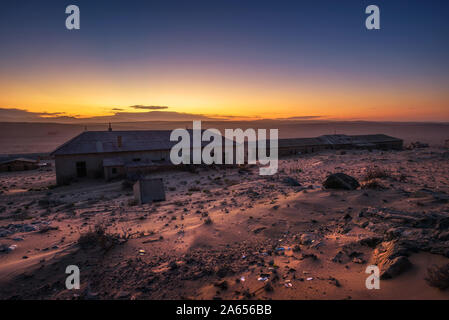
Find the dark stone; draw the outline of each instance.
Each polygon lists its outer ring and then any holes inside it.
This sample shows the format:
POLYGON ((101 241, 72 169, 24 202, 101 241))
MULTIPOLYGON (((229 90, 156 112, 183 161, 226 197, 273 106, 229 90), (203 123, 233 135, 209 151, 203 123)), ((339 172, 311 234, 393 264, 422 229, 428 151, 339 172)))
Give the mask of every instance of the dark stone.
POLYGON ((288 185, 291 186, 301 186, 301 185, 296 179, 289 177, 287 177, 283 179, 283 182, 288 185))
POLYGON ((381 243, 383 239, 380 237, 366 237, 368 238, 364 238, 360 240, 359 239, 359 243, 364 246, 368 246, 368 247, 372 248, 376 247, 379 243, 381 243))
POLYGON ((336 189, 349 190, 353 190, 357 189, 360 185, 358 181, 354 178, 350 176, 343 173, 336 173, 328 176, 324 182, 323 181, 323 186, 327 189, 336 189))

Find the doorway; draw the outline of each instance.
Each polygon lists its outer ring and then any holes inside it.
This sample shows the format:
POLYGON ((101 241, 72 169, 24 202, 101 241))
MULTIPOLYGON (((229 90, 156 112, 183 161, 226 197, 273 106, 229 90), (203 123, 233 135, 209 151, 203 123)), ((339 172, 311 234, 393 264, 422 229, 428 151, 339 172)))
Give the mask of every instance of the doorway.
POLYGON ((81 178, 82 177, 86 177, 87 175, 86 162, 82 161, 83 162, 76 162, 76 165, 77 177, 81 178))

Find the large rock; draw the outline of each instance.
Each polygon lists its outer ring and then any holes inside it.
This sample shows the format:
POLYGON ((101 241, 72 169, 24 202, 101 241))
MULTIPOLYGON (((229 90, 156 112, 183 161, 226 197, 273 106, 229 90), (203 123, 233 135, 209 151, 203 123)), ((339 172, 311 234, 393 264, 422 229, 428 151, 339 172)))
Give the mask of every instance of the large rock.
POLYGON ((357 189, 360 185, 358 181, 354 178, 350 176, 343 173, 335 173, 330 175, 329 175, 323 183, 323 186, 327 189, 334 189, 353 190, 357 189))
POLYGON ((379 267, 381 271, 380 278, 383 279, 390 279, 395 277, 401 274, 411 268, 412 264, 407 257, 413 250, 409 248, 410 244, 397 241, 390 241, 381 243, 378 248, 375 249, 373 253, 373 258, 372 262, 379 267))
POLYGON ((406 271, 412 267, 412 265, 408 258, 404 256, 400 256, 390 260, 386 260, 383 266, 383 270, 381 272, 380 278, 383 279, 389 279, 393 278, 402 273, 406 271))

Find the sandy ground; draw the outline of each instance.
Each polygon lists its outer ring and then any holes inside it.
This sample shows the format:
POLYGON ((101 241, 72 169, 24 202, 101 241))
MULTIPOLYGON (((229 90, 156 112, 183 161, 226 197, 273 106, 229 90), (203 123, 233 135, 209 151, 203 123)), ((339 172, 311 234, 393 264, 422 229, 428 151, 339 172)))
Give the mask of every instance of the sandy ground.
POLYGON ((55 187, 55 175, 51 169, 0 174, 0 244, 4 250, 0 254, 0 299, 7 299, 339 299, 449 299, 449 291, 442 291, 428 285, 425 279, 428 266, 449 264, 449 243, 443 234, 449 229, 442 223, 449 218, 447 195, 449 191, 449 155, 447 149, 428 148, 402 151, 366 151, 326 152, 281 159, 279 174, 269 177, 258 176, 258 167, 245 168, 200 168, 197 173, 177 171, 153 174, 164 179, 167 201, 135 206, 132 190, 123 190, 122 181, 79 181, 69 186, 55 187), (381 280, 379 290, 369 290, 365 288, 366 266, 379 262, 379 253, 402 241, 408 241, 407 257, 413 266, 391 279, 381 280), (384 170, 389 175, 377 180, 382 189, 324 190, 321 183, 330 173, 343 172, 363 181, 368 169, 374 167, 384 170), (105 225, 108 232, 121 235, 113 247, 104 250, 100 246, 82 249, 78 243, 79 237, 97 224, 105 225), (81 290, 67 290, 65 286, 67 265, 77 265, 81 272, 81 290), (285 181, 287 177, 295 179, 301 186, 294 186, 285 181))

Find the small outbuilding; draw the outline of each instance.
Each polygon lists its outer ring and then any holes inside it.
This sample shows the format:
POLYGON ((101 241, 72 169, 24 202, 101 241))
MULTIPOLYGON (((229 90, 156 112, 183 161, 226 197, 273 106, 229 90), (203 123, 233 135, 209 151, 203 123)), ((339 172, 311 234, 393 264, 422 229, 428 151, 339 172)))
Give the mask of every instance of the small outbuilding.
POLYGON ((152 179, 141 179, 136 182, 133 187, 134 195, 136 200, 139 204, 143 204, 150 203, 154 201, 165 201, 165 192, 162 178, 152 179))

